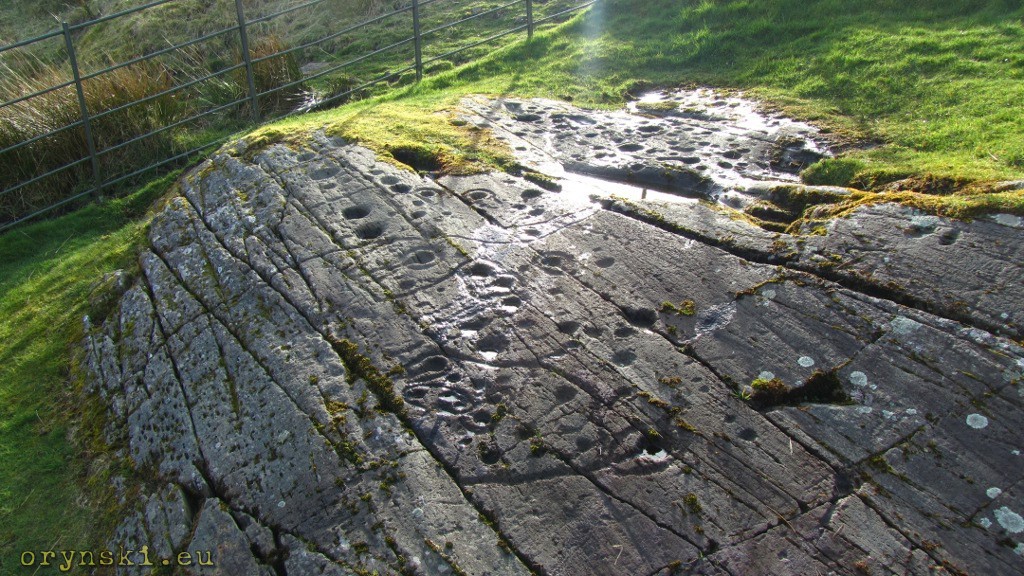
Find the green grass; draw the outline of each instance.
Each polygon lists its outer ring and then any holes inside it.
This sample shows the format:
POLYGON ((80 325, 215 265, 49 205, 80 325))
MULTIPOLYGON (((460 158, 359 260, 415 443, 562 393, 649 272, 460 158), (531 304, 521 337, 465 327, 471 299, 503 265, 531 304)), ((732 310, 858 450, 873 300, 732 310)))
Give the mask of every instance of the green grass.
MULTIPOLYGON (((848 145, 843 158, 817 166, 807 174, 808 180, 877 188, 836 207, 837 216, 866 203, 895 200, 934 212, 966 217, 1000 209, 1024 214, 1024 193, 974 187, 961 194, 939 195, 906 191, 879 192, 883 183, 906 176, 961 181, 1021 178, 1024 173, 1024 117, 1019 110, 1024 84, 1024 9, 1016 2, 837 1, 692 2, 661 0, 606 0, 602 6, 558 28, 538 33, 532 43, 518 42, 469 65, 440 73, 422 82, 367 101, 262 127, 246 138, 257 145, 278 141, 301 142, 305 133, 319 128, 366 144, 388 158, 420 158, 455 171, 516 167, 508 151, 485 131, 457 123, 453 112, 461 98, 473 94, 555 97, 606 109, 620 106, 631 94, 647 88, 698 84, 741 90, 796 116, 816 122, 848 145)), ((0 455, 0 557, 6 567, 17 560, 16 551, 77 543, 100 537, 88 514, 96 505, 81 506, 82 446, 66 442, 67 425, 82 417, 65 396, 72 351, 78 344, 90 286, 105 272, 130 265, 145 228, 144 207, 169 184, 166 180, 126 199, 84 209, 53 221, 21 228, 0 237, 0 455)))
MULTIPOLYGON (((404 126, 386 120, 398 106, 413 114, 453 108, 462 95, 472 93, 556 97, 595 107, 616 107, 641 88, 699 84, 741 90, 773 107, 823 126, 844 149, 844 161, 812 169, 808 179, 871 188, 908 176, 923 175, 967 181, 1021 178, 1024 173, 1024 119, 1019 103, 1024 100, 1024 8, 1012 2, 899 2, 878 0, 853 4, 838 1, 710 2, 609 0, 555 31, 540 33, 532 43, 518 43, 472 64, 437 76, 374 101, 388 103, 383 118, 369 133, 351 125, 341 131, 357 140, 379 143, 404 126)), ((345 123, 357 109, 349 107, 285 122, 273 130, 345 123)))
POLYGON ((51 15, 58 13, 66 9, 69 3, 62 0, 7 0, 0 3, 0 46, 47 32, 60 26, 51 15))
MULTIPOLYGON (((218 31, 229 30, 207 41, 84 81, 85 101, 93 117, 92 132, 100 155, 99 172, 108 181, 189 149, 179 143, 206 144, 211 133, 232 131, 253 115, 247 100, 217 114, 185 122, 204 111, 244 99, 247 92, 245 71, 237 69, 185 89, 99 118, 100 114, 222 70, 243 61, 238 35, 229 29, 237 20, 233 3, 198 0, 178 0, 95 24, 75 33, 74 43, 83 74, 218 31), (135 138, 176 122, 185 124, 129 144, 135 138)), ((415 81, 414 71, 394 74, 414 62, 411 42, 305 83, 300 66, 327 67, 356 59, 384 46, 393 46, 411 37, 413 26, 409 10, 288 55, 259 61, 263 57, 322 38, 370 16, 392 11, 396 3, 380 0, 330 0, 248 28, 256 91, 263 94, 286 84, 290 87, 259 98, 262 118, 277 117, 303 104, 335 96, 347 99, 381 93, 415 81), (349 95, 350 90, 383 77, 389 79, 349 95)), ((0 109, 0 150, 51 132, 52 136, 0 156, 0 189, 7 189, 84 158, 87 146, 80 130, 59 130, 79 120, 80 112, 74 89, 68 88, 46 93, 0 109)), ((482 46, 430 63, 431 57, 474 42, 521 22, 523 6, 503 9, 448 29, 428 32, 436 27, 503 5, 499 0, 441 1, 424 6, 420 15, 427 72, 454 68, 455 63, 485 55, 494 45, 482 46)), ((0 102, 71 80, 61 38, 0 54, 0 102)), ((78 183, 91 177, 91 167, 84 165, 49 176, 0 198, 0 222, 18 219, 74 194, 78 183)), ((58 15, 81 20, 109 14, 139 4, 130 0, 79 0, 58 15)), ((2 8, 12 19, 54 26, 53 18, 45 18, 25 0, 13 0, 2 8)), ((246 1, 246 16, 251 20, 295 4, 290 0, 246 1)), ((553 0, 538 6, 537 18, 572 4, 573 0, 553 0)))
POLYGON ((99 205, 94 204, 64 217, 17 229, 0 237, 0 445, 0 573, 15 574, 21 551, 75 548, 95 543, 96 507, 97 490, 110 492, 108 486, 85 489, 83 451, 95 448, 68 441, 69 423, 81 423, 83 406, 71 362, 83 335, 82 320, 93 284, 105 273, 121 267, 132 270, 148 219, 141 216, 157 196, 166 191, 176 174, 158 180, 128 197, 99 205))

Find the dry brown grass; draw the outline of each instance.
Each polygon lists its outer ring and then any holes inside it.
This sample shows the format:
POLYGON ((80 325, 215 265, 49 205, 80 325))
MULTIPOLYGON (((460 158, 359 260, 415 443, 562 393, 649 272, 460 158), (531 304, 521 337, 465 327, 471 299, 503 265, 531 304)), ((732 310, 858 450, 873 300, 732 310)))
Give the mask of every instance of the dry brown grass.
MULTIPOLYGON (((113 151, 109 150, 130 140, 229 101, 245 98, 249 89, 244 68, 191 88, 133 105, 128 104, 152 97, 194 78, 208 74, 201 57, 183 51, 173 68, 153 59, 109 72, 83 82, 86 104, 92 119, 92 130, 100 160, 100 179, 107 180, 146 166, 180 152, 175 145, 175 136, 209 127, 211 122, 234 122, 233 118, 213 118, 156 134, 113 151)), ((82 126, 60 130, 81 120, 76 88, 69 86, 0 109, 0 150, 52 132, 59 132, 13 151, 0 153, 0 192, 65 165, 88 158, 88 145, 82 126)), ((33 184, 0 196, 0 222, 8 221, 53 204, 94 183, 90 161, 86 161, 33 184)), ((0 102, 9 100, 66 82, 72 77, 67 63, 44 63, 36 59, 14 63, 0 61, 0 102)), ((258 62, 253 67, 256 90, 261 93, 302 79, 297 60, 290 53, 258 62)), ((260 97, 260 111, 263 118, 293 109, 305 98, 305 86, 301 84, 260 97)), ((251 48, 253 60, 283 51, 288 47, 275 33, 253 37, 251 48)), ((237 118, 251 118, 248 102, 236 109, 237 118)))
MULTIPOLYGON (((258 94, 301 80, 302 73, 294 52, 270 58, 253 64, 254 83, 258 94)), ((294 109, 305 99, 306 88, 301 84, 279 90, 260 98, 260 110, 262 115, 267 116, 294 109)), ((271 33, 254 37, 250 44, 250 51, 253 61, 287 50, 289 46, 276 34, 271 33)), ((235 79, 243 95, 248 88, 244 69, 235 73, 235 79)), ((241 59, 240 53, 236 58, 241 59)))
MULTIPOLYGON (((0 150, 79 122, 81 118, 77 95, 72 85, 0 109, 0 150)), ((88 156, 88 149, 83 128, 75 127, 63 130, 16 150, 0 154, 0 189, 5 190, 45 173, 88 156)), ((165 67, 153 62, 143 62, 82 82, 86 105, 91 115, 96 115, 162 92, 174 86, 172 75, 165 67)), ((92 120, 92 128, 97 150, 101 151, 178 120, 188 113, 189 105, 174 95, 166 95, 92 120)), ((79 185, 92 179, 91 168, 87 162, 0 197, 0 222, 53 203, 65 197, 79 185)), ((59 65, 34 62, 29 66, 19 66, 17 70, 3 63, 0 78, 0 100, 6 101, 65 82, 71 73, 59 65)), ((101 157, 101 175, 113 170, 120 173, 125 165, 134 165, 166 152, 170 145, 169 135, 161 134, 101 157)))

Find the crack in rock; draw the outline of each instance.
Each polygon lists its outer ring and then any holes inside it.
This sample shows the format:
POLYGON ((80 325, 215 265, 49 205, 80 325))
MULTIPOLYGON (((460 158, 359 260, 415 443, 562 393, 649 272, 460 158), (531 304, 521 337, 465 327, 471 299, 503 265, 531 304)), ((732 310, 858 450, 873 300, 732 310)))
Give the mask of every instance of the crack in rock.
POLYGON ((974 286, 954 265, 916 267, 958 245, 985 270, 1018 265, 1019 229, 984 220, 968 223, 922 220, 921 235, 888 243, 885 227, 917 216, 882 206, 855 213, 820 237, 790 238, 766 232, 692 200, 666 203, 652 191, 728 200, 741 181, 750 195, 767 179, 795 182, 794 170, 823 151, 808 128, 688 97, 612 115, 541 101, 477 102, 465 115, 526 147, 537 169, 552 166, 651 187, 651 197, 611 201, 578 179, 559 190, 506 174, 443 177, 437 183, 376 160, 370 151, 318 134, 300 151, 276 145, 243 158, 221 152, 183 179, 183 193, 155 219, 141 260, 143 276, 90 331, 86 347, 92 389, 109 407, 110 431, 147 479, 112 542, 149 546, 163 555, 210 546, 228 572, 271 576, 314 573, 490 574, 851 573, 852 567, 925 574, 933 566, 970 573, 1014 573, 1019 569, 1020 455, 1024 350, 1011 340, 1018 318, 994 314, 1018 296, 1008 282, 963 306, 941 306, 942 295, 974 286), (766 381, 794 390, 769 407, 747 399, 766 381), (914 268, 924 278, 892 296, 877 289, 914 268), (911 248, 937 232, 936 246, 911 248), (813 254, 848 265, 826 268, 813 254), (810 393, 825 381, 830 394, 810 393))

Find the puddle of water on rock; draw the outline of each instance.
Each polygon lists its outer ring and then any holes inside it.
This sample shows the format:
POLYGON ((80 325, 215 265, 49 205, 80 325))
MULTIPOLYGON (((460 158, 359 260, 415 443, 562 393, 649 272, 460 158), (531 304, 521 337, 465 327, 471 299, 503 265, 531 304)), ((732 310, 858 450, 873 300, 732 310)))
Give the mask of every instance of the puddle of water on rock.
MULTIPOLYGON (((591 196, 619 195, 633 201, 642 200, 644 187, 583 176, 579 173, 647 171, 645 179, 660 168, 679 171, 681 179, 697 179, 690 196, 708 198, 740 210, 765 194, 773 186, 800 182, 795 170, 778 168, 773 153, 782 154, 780 146, 793 153, 820 157, 831 155, 817 139, 821 133, 811 125, 759 110, 760 104, 735 95, 725 96, 708 89, 648 92, 619 112, 580 109, 564 103, 542 100, 531 101, 545 112, 526 121, 516 114, 523 103, 497 113, 493 108, 480 112, 512 135, 521 162, 559 180, 568 196, 589 200, 591 196), (548 117, 544 133, 536 134, 536 120, 548 117)), ((678 178, 670 187, 681 186, 679 194, 648 191, 647 199, 675 202, 692 201, 678 178)))
POLYGON ((562 187, 561 197, 567 202, 583 205, 594 202, 594 198, 608 198, 614 196, 633 201, 646 200, 687 204, 696 204, 698 199, 646 189, 640 186, 615 182, 564 171, 557 176, 562 187))
POLYGON ((654 463, 666 462, 670 457, 668 453, 662 449, 652 454, 644 450, 637 458, 637 460, 654 463))

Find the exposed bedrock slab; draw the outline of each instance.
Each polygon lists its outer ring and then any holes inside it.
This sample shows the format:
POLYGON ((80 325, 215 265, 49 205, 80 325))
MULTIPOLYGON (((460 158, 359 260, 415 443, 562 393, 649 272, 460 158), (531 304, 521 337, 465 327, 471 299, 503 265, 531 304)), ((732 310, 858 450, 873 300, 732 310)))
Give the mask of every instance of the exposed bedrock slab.
MULTIPOLYGON (((182 191, 154 221, 138 278, 113 315, 91 330, 87 345, 95 389, 110 406, 110 435, 147 480, 114 540, 127 546, 147 544, 163 557, 183 551, 212 550, 221 574, 606 574, 1019 573, 1024 565, 1021 493, 1024 351, 1009 339, 903 301, 894 301, 791 264, 801 258, 770 264, 758 255, 759 232, 750 232, 751 249, 737 250, 705 230, 738 225, 700 203, 677 204, 672 217, 702 219, 707 229, 664 226, 637 212, 501 174, 431 180, 380 162, 364 149, 319 135, 300 151, 276 145, 249 158, 240 151, 220 153, 184 179, 182 191), (775 380, 790 391, 769 402, 750 384, 775 380)), ((988 223, 963 224, 962 238, 989 233, 988 223)))
POLYGON ((718 96, 708 91, 692 91, 673 94, 652 93, 626 111, 608 112, 582 109, 566 103, 540 99, 524 100, 509 99, 489 100, 469 99, 464 102, 466 120, 494 131, 497 136, 508 141, 527 164, 555 177, 563 171, 653 187, 694 197, 711 197, 733 205, 743 205, 752 201, 765 182, 796 182, 798 171, 829 153, 816 140, 818 132, 812 126, 759 113, 748 100, 718 96), (751 194, 736 193, 749 190, 751 194))
MULTIPOLYGON (((799 185, 798 170, 829 153, 816 128, 761 111, 750 101, 700 89, 648 95, 622 112, 586 110, 564 103, 538 99, 466 100, 463 119, 490 130, 509 144, 524 164, 550 176, 568 192, 609 196, 609 207, 754 260, 809 271, 847 286, 1017 339, 1024 338, 1024 281, 1024 248, 1019 241, 1024 225, 1022 217, 1006 214, 987 215, 967 224, 894 205, 862 207, 853 217, 835 219, 816 234, 795 236, 763 230, 740 218, 727 218, 715 204, 750 210, 752 205, 792 193, 841 199, 849 189, 799 185)), ((1014 181, 1003 188, 1020 187, 1014 181)))

